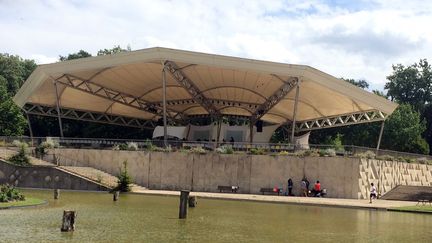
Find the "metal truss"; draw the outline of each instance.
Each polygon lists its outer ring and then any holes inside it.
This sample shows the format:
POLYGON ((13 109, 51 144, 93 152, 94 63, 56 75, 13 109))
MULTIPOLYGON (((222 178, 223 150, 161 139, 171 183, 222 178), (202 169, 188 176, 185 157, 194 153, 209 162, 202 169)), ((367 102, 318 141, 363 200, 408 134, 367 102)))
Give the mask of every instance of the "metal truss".
POLYGON ((300 80, 296 77, 292 77, 285 81, 278 77, 279 76, 273 75, 282 81, 283 85, 277 90, 263 103, 258 107, 252 115, 251 117, 251 121, 254 122, 258 120, 263 116, 281 100, 292 90, 295 88, 299 81, 300 80))
POLYGON ((176 81, 192 96, 193 100, 199 104, 212 116, 220 117, 220 113, 214 105, 210 101, 207 97, 203 95, 196 85, 193 83, 191 79, 187 77, 184 73, 174 62, 170 61, 165 61, 164 66, 165 70, 167 70, 176 81))
POLYGON ((315 130, 319 129, 335 127, 351 125, 372 122, 385 120, 389 116, 381 111, 375 110, 368 110, 370 111, 365 111, 346 114, 338 116, 333 116, 298 122, 296 123, 296 127, 295 131, 297 132, 315 130))
MULTIPOLYGON (((60 108, 60 117, 66 119, 70 119, 84 121, 102 123, 107 124, 116 125, 146 129, 152 129, 157 125, 151 120, 145 120, 141 119, 122 116, 105 114, 106 113, 93 112, 82 110, 67 108, 60 108)), ((46 116, 53 117, 58 117, 58 115, 56 107, 43 106, 37 104, 27 103, 23 108, 24 112, 27 114, 46 116)))
MULTIPOLYGON (((138 97, 108 88, 73 75, 66 74, 56 80, 56 82, 71 88, 82 91, 86 93, 100 97, 116 103, 122 104, 131 107, 159 116, 162 116, 163 111, 161 106, 147 101, 139 97, 138 97), (67 81, 62 78, 65 77, 67 81)), ((169 110, 175 113, 183 117, 183 114, 178 114, 178 112, 173 110, 169 110)))
MULTIPOLYGON (((220 106, 227 107, 240 108, 245 109, 251 111, 251 110, 255 110, 261 103, 257 103, 238 101, 219 99, 208 99, 210 103, 214 105, 217 110, 219 108, 216 108, 220 106)), ((176 106, 174 105, 191 104, 199 104, 193 99, 180 99, 178 100, 167 100, 167 105, 171 105, 176 106)), ((150 102, 149 104, 161 105, 163 103, 161 102, 150 102)))

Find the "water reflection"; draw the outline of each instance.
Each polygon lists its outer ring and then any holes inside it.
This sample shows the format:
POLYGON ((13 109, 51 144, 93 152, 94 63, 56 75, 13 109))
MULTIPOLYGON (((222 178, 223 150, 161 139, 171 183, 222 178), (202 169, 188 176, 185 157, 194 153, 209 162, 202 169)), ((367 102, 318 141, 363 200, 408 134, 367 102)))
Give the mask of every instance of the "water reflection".
POLYGON ((432 225, 432 217, 428 215, 325 207, 305 206, 297 206, 282 204, 199 199, 198 207, 189 209, 188 220, 178 220, 178 197, 130 195, 121 195, 120 200, 113 203, 111 195, 104 193, 70 192, 62 192, 60 201, 52 201, 52 191, 28 191, 27 195, 48 199, 50 206, 17 210, 0 210, 0 238, 2 242, 38 242, 42 241, 107 242, 231 242, 379 242, 387 241, 396 242, 430 241, 432 234, 429 229, 432 225), (78 212, 76 230, 73 234, 60 232, 61 217, 63 209, 73 209, 78 212))

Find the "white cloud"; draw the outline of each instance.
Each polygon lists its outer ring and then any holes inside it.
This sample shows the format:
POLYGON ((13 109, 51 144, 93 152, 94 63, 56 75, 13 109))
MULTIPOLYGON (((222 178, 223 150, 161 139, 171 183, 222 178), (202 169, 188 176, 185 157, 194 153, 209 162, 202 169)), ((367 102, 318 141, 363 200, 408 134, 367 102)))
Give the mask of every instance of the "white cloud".
POLYGON ((391 71, 391 64, 399 63, 408 64, 416 62, 421 58, 432 58, 432 3, 428 1, 377 0, 349 1, 344 4, 335 4, 328 0, 290 1, 275 0, 271 1, 260 0, 254 1, 239 0, 205 1, 192 0, 180 1, 141 1, 137 0, 121 1, 86 1, 82 0, 68 1, 45 0, 47 1, 0 0, 0 27, 2 34, 0 41, 0 51, 35 59, 39 63, 53 62, 60 56, 83 49, 93 53, 100 49, 118 45, 125 46, 129 44, 135 49, 159 46, 292 63, 306 64, 316 67, 337 77, 363 78, 370 82, 372 87, 382 89, 386 77, 391 71))

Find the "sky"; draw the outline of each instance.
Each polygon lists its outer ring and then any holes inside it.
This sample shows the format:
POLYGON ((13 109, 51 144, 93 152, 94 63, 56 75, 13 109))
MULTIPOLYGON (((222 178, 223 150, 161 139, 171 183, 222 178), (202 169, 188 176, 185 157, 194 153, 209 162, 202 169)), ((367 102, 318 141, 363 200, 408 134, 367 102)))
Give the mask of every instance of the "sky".
POLYGON ((280 0, 221 0, 217 1, 173 0, 148 1, 144 0, 72 0, 68 1, 52 0, 0 0, 0 53, 8 53, 35 60, 39 64, 56 62, 59 56, 75 52, 82 49, 94 54, 100 49, 111 48, 116 45, 124 47, 129 46, 134 50, 158 46, 287 63, 309 65, 339 78, 364 79, 371 85, 370 89, 383 90, 386 78, 392 71, 392 64, 410 65, 424 58, 432 61, 432 0, 359 0, 355 1, 327 0, 284 1, 280 0))

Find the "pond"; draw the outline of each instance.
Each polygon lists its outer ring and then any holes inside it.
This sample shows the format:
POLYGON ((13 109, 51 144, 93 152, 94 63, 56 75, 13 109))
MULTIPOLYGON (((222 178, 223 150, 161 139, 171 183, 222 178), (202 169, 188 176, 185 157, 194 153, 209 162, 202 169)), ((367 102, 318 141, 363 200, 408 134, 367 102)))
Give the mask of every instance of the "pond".
POLYGON ((112 195, 107 193, 62 191, 60 200, 52 201, 53 191, 23 190, 27 196, 43 198, 49 201, 49 206, 20 209, 0 210, 0 242, 57 242, 62 241, 85 242, 289 242, 432 242, 432 215, 367 210, 309 206, 300 206, 284 204, 202 199, 198 199, 197 208, 189 209, 187 220, 178 220, 178 197, 138 195, 121 195, 119 201, 113 203, 112 195), (77 210, 76 229, 74 233, 60 233, 61 221, 63 210, 77 210))

